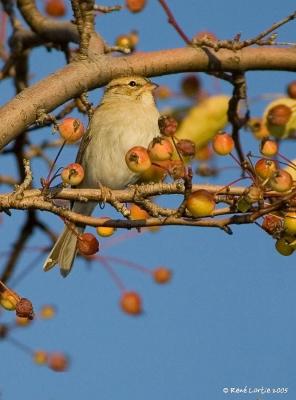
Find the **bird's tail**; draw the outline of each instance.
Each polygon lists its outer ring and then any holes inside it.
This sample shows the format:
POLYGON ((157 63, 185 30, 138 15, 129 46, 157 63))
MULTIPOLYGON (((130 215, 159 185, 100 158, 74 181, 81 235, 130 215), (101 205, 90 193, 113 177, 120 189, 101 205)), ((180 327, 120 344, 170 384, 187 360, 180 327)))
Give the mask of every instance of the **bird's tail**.
MULTIPOLYGON (((45 262, 43 267, 44 271, 47 271, 54 267, 56 264, 60 264, 60 272, 63 277, 66 277, 71 271, 76 254, 77 250, 77 235, 71 230, 66 225, 63 231, 57 240, 55 244, 45 262)), ((84 228, 79 228, 79 231, 83 232, 84 228)))
MULTIPOLYGON (((60 266, 60 272, 63 277, 66 277, 70 272, 72 268, 73 264, 77 251, 77 247, 78 235, 84 232, 85 228, 84 226, 76 226, 76 233, 68 227, 66 225, 63 231, 57 240, 54 246, 46 260, 43 267, 44 271, 48 271, 57 264, 60 266)), ((91 215, 96 203, 92 202, 85 203, 75 202, 73 203, 72 211, 85 215, 91 215)))

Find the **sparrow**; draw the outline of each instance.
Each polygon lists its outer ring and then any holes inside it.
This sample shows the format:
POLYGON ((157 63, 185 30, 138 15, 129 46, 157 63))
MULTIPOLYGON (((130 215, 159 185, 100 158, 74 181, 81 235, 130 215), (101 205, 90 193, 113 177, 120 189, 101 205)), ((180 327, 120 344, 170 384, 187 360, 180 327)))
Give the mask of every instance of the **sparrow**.
MULTIPOLYGON (((135 146, 147 147, 152 139, 160 135, 158 121, 160 115, 154 100, 153 90, 158 86, 145 77, 135 76, 129 76, 113 79, 106 87, 101 102, 95 110, 89 124, 88 128, 81 141, 76 158, 76 162, 82 165, 85 173, 84 181, 77 188, 98 188, 103 186, 113 189, 122 189, 137 182, 139 175, 129 170, 126 164, 125 156, 129 149, 135 146)), ((58 238, 46 260, 43 268, 46 272, 56 265, 60 265, 60 272, 63 277, 67 276, 71 271, 77 251, 77 234, 66 226, 58 238)), ((95 202, 82 202, 74 201, 71 210, 77 213, 90 216, 96 206, 95 202)), ((77 226, 78 233, 82 234, 86 226, 77 226)))

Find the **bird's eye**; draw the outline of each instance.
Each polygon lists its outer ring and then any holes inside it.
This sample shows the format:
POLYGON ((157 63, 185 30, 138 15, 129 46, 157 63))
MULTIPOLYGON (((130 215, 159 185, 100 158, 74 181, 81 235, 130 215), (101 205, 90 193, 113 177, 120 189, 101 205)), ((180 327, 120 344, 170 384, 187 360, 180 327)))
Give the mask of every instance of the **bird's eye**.
POLYGON ((132 81, 129 82, 129 86, 134 87, 136 86, 136 82, 132 80, 132 81))

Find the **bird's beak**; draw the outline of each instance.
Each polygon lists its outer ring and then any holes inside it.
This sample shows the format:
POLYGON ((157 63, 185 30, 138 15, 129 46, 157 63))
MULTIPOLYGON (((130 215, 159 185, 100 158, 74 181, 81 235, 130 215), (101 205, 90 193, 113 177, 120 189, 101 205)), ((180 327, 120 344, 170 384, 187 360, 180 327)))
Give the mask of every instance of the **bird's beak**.
POLYGON ((154 90, 158 87, 159 87, 159 85, 155 83, 150 81, 151 82, 147 82, 145 85, 145 87, 149 90, 153 91, 154 90))

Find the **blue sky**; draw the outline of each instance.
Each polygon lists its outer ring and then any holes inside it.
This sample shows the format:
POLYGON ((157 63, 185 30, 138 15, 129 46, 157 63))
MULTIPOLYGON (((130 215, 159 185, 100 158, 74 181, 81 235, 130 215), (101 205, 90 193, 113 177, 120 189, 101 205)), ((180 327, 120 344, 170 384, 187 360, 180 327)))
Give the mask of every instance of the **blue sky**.
MULTIPOLYGON (((40 261, 33 270, 16 288, 22 295, 31 299, 37 309, 44 304, 52 303, 58 306, 58 314, 53 321, 38 321, 30 327, 15 332, 13 336, 35 349, 62 350, 71 356, 71 367, 67 374, 56 374, 45 368, 35 366, 28 356, 5 342, 1 342, 0 397, 6 400, 25 398, 49 400, 65 397, 75 400, 83 398, 146 400, 247 399, 275 398, 294 399, 296 389, 294 368, 296 360, 295 340, 296 326, 295 256, 285 258, 275 253, 273 240, 255 226, 236 226, 231 237, 217 230, 167 227, 156 234, 145 233, 105 249, 109 239, 102 240, 102 254, 125 258, 152 268, 158 265, 165 265, 171 268, 174 274, 171 284, 163 287, 156 286, 149 277, 120 266, 115 267, 128 288, 138 290, 143 295, 145 312, 140 318, 132 318, 122 314, 118 306, 119 292, 104 269, 97 263, 86 269, 84 262, 77 260, 72 274, 63 280, 56 269, 45 275, 40 261), (223 387, 288 388, 286 395, 223 394, 223 387)), ((211 0, 205 2, 169 0, 178 21, 190 37, 202 30, 214 31, 219 38, 231 38, 240 31, 244 39, 256 34, 293 11, 291 1, 262 0, 253 5, 247 2, 230 0, 223 2, 211 0)), ((150 0, 144 13, 133 15, 123 12, 97 18, 97 28, 110 44, 118 34, 138 29, 140 33, 140 50, 150 50, 183 46, 181 39, 166 22, 166 18, 157 1, 150 0)), ((247 73, 249 96, 254 97, 262 93, 281 93, 296 74, 281 72, 247 73)), ((55 52, 49 54, 43 50, 34 50, 31 65, 34 82, 63 65, 63 56, 55 52)), ((1 229, 0 251, 8 249, 23 218, 23 212, 14 212, 11 218, 5 217, 1 229)), ((293 41, 296 33, 294 22, 279 30, 279 41, 293 41)), ((156 82, 178 88, 181 76, 154 78, 156 82)), ((13 95, 13 88, 6 81, 2 84, 3 102, 13 95)), ((34 169, 36 186, 41 175, 46 173, 41 163, 35 162, 34 169)), ((26 252, 18 266, 18 271, 25 267, 35 255, 26 252)), ((213 93, 215 88, 212 78, 202 76, 205 89, 213 93)), ((63 226, 56 217, 43 215, 57 231, 63 226)), ((39 234, 29 244, 48 245, 47 238, 39 234)), ((76 151, 68 150, 63 155, 63 163, 74 160, 76 151)), ((263 110, 265 102, 253 104, 251 110, 255 116, 263 110)), ((293 147, 291 143, 283 145, 284 153, 293 158, 293 147)), ((34 133, 37 139, 50 136, 50 129, 34 133)), ((244 140, 245 146, 253 146, 254 142, 246 134, 244 140)), ((97 90, 91 96, 94 102, 99 101, 101 91, 97 90)), ((222 82, 220 89, 229 94, 232 88, 222 82)), ((0 171, 7 171, 7 161, 1 158, 0 171)), ((218 179, 229 183, 230 174, 218 179)), ((10 320, 12 316, 5 314, 2 320, 10 320)), ((11 163, 8 168, 13 171, 15 166, 11 163)), ((115 4, 106 0, 105 5, 115 4)))

